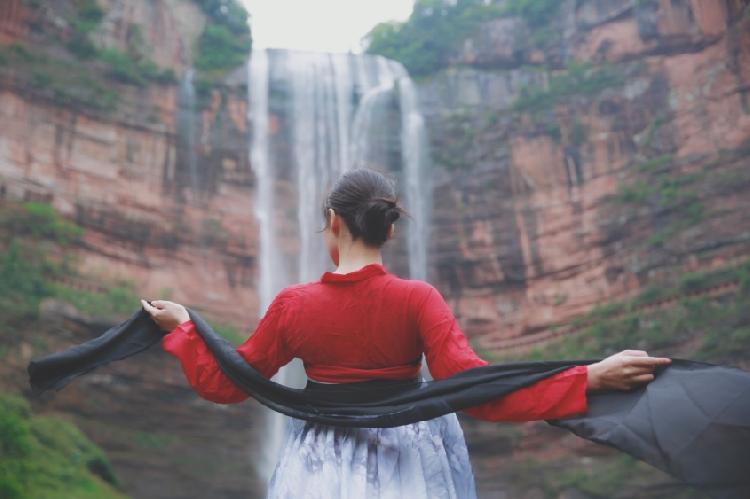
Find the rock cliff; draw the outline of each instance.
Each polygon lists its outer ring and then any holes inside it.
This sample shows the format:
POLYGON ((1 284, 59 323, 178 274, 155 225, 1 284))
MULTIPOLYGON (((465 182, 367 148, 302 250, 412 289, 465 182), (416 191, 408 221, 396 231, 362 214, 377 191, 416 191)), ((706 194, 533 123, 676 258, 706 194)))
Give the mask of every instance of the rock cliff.
MULTIPOLYGON (((531 354, 544 358, 602 357, 624 348, 647 348, 651 354, 692 357, 747 367, 750 344, 746 336, 748 291, 736 292, 743 272, 736 269, 750 257, 750 232, 747 159, 750 142, 750 110, 747 93, 750 74, 750 8, 745 1, 653 0, 639 1, 567 0, 557 3, 553 26, 520 16, 489 19, 455 49, 442 70, 419 81, 419 88, 431 140, 435 189, 429 279, 442 290, 476 349, 489 360, 514 360, 531 354)), ((492 426, 462 417, 481 497, 701 497, 672 484, 665 475, 538 423, 492 426), (628 475, 641 477, 637 488, 629 484, 628 475)))
MULTIPOLYGON (((434 193, 428 279, 442 291, 477 349, 488 358, 517 358, 582 328, 578 321, 600 306, 633 299, 675 322, 688 320, 669 311, 686 290, 709 291, 725 313, 739 287, 730 269, 750 257, 750 176, 745 162, 750 149, 750 7, 741 0, 562 0, 551 27, 520 16, 487 20, 452 52, 444 70, 418 82, 432 149, 434 193), (710 273, 707 283, 681 280, 687 274, 710 273)), ((198 305, 207 318, 231 322, 249 332, 257 319, 258 229, 253 209, 257 183, 248 160, 247 91, 243 69, 237 69, 208 91, 190 73, 191 51, 209 18, 193 1, 99 2, 100 10, 76 10, 90 2, 5 0, 0 7, 0 199, 45 201, 86 229, 77 249, 83 276, 65 284, 96 290, 103 275, 129 278, 143 294, 198 305), (86 40, 109 51, 93 58, 86 40)), ((263 487, 248 467, 261 447, 264 411, 254 402, 226 408, 199 399, 187 387, 177 364, 152 351, 134 364, 125 363, 78 381, 34 409, 69 414, 108 452, 116 471, 134 497, 234 497, 258 492, 263 487)), ((481 493, 487 497, 600 497, 627 477, 648 472, 632 462, 603 459, 612 455, 540 425, 494 426, 463 418, 481 493)), ((46 345, 21 339, 10 346, 7 387, 25 387, 21 369, 31 356, 76 343, 99 332, 105 324, 57 311, 35 335, 50 339, 46 345)), ((622 329, 613 334, 628 346, 659 345, 667 352, 690 352, 695 339, 678 328, 666 343, 622 329)), ((646 489, 619 489, 619 497, 678 497, 675 487, 650 474, 646 489)), ((746 331, 747 315, 735 309, 726 340, 742 352, 749 340, 729 333, 746 331)), ((717 322, 679 323, 684 329, 708 331, 717 322)), ((603 356, 613 343, 599 343, 592 350, 603 356)), ((293 234, 279 250, 294 253, 293 234)), ((279 120, 271 116, 271 133, 278 133, 279 120)), ((283 226, 289 216, 280 210, 277 222, 283 226)))
POLYGON ((7 37, 28 36, 25 45, 4 44, 0 91, 0 192, 5 199, 45 201, 89 231, 81 248, 83 271, 131 278, 142 292, 154 298, 170 287, 174 301, 201 304, 209 311, 236 323, 245 323, 257 315, 258 302, 255 290, 256 225, 253 209, 253 177, 247 155, 247 94, 242 67, 226 79, 225 85, 200 101, 193 83, 185 80, 186 56, 207 19, 193 2, 164 0, 157 2, 108 2, 98 27, 90 34, 98 47, 109 47, 124 53, 137 32, 138 46, 147 48, 153 63, 178 75, 179 82, 128 81, 125 63, 103 69, 101 61, 90 62, 41 46, 55 34, 64 39, 70 36, 70 16, 63 1, 54 6, 30 8, 18 0, 0 5, 0 26, 7 37), (86 80, 64 81, 65 89, 53 87, 66 71, 88 73, 86 80), (113 100, 107 108, 96 107, 89 99, 109 97, 113 100), (202 167, 191 172, 191 160, 202 167), (189 127, 181 126, 180 120, 191 122, 189 127))
MULTIPOLYGON (((211 22, 195 2, 174 0, 127 2, 117 0, 44 2, 13 0, 0 2, 0 203, 35 201, 47 203, 84 229, 83 238, 73 250, 81 273, 61 280, 61 284, 83 290, 101 290, 112 277, 128 280, 144 297, 173 299, 202 311, 209 319, 250 331, 257 321, 259 307, 256 283, 257 228, 253 208, 255 181, 248 162, 247 91, 242 66, 205 91, 189 77, 190 53, 206 23, 211 22)), ((261 496, 266 478, 255 474, 265 428, 266 410, 252 400, 237 406, 222 406, 200 399, 188 386, 177 361, 157 348, 132 363, 111 366, 33 402, 34 412, 60 414, 75 421, 87 435, 105 450, 127 493, 133 497, 232 497, 261 496)), ((32 329, 4 339, 3 390, 28 391, 25 368, 30 358, 68 347, 99 334, 124 317, 108 317, 103 321, 53 307, 32 329)))
POLYGON ((550 328, 564 325, 596 305, 631 297, 653 282, 668 282, 688 271, 710 270, 749 256, 748 175, 745 167, 750 135, 750 110, 747 99, 750 58, 747 2, 655 1, 614 2, 602 1, 561 1, 554 31, 545 32, 516 17, 490 20, 457 48, 448 68, 420 82, 420 91, 432 140, 436 200, 431 245, 431 277, 450 299, 467 332, 489 351, 513 353, 550 339, 550 328))

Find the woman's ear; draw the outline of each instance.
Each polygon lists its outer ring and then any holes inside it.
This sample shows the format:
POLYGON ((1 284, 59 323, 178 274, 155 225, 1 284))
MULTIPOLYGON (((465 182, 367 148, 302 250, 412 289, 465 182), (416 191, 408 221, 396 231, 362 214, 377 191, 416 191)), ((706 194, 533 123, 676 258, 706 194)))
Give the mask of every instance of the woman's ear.
POLYGON ((339 226, 340 222, 339 221, 339 217, 337 216, 332 208, 329 208, 329 216, 331 231, 334 235, 338 235, 339 233, 339 226))
POLYGON ((395 224, 392 223, 389 228, 388 237, 389 239, 393 238, 393 237, 395 233, 395 224))

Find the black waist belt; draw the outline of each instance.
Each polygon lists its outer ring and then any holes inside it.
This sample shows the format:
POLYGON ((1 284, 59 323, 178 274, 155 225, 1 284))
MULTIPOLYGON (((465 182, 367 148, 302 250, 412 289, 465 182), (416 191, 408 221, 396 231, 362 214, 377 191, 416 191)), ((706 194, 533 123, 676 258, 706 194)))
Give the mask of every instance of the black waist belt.
MULTIPOLYGON (((597 391, 588 393, 588 410, 585 415, 546 421, 552 425, 566 429, 583 438, 618 449, 650 464, 719 499, 746 499, 750 497, 750 373, 736 368, 673 357, 669 365, 657 368, 654 381, 629 391, 597 391)), ((475 367, 442 380, 377 380, 338 384, 308 382, 305 389, 290 388, 266 378, 250 365, 231 344, 216 333, 196 312, 188 309, 189 315, 223 373, 242 390, 269 408, 295 418, 340 426, 369 427, 393 427, 433 418, 487 402, 574 366, 591 364, 602 359, 562 360, 500 364, 475 367)), ((67 350, 32 360, 28 366, 32 394, 37 395, 49 389, 59 390, 74 378, 107 363, 134 355, 159 342, 164 334, 146 311, 140 309, 128 319, 97 337, 67 350)))

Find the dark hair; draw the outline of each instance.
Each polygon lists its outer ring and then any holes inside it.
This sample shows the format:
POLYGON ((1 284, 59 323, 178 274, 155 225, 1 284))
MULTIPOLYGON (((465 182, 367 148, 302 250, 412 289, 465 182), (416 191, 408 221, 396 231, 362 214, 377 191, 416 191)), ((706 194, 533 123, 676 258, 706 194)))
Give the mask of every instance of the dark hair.
POLYGON ((323 214, 325 221, 324 231, 329 225, 330 221, 328 214, 328 209, 333 209, 336 214, 343 218, 354 240, 361 238, 369 246, 380 247, 385 243, 390 225, 400 218, 401 213, 409 216, 407 212, 398 205, 398 197, 395 192, 394 182, 380 172, 366 168, 358 168, 343 173, 336 181, 323 204, 323 214))

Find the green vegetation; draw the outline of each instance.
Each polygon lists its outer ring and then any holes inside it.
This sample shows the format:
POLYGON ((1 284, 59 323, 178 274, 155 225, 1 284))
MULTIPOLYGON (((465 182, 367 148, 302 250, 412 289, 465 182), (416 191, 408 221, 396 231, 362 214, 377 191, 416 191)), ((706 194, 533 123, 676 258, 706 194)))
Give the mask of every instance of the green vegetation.
POLYGON ((149 82, 153 82, 165 84, 174 83, 176 78, 172 69, 161 69, 155 63, 149 59, 136 59, 131 55, 116 49, 103 49, 97 52, 100 60, 106 63, 108 67, 107 71, 109 76, 122 82, 137 85, 144 85, 149 82))
POLYGON ((195 66, 198 70, 206 73, 221 72, 234 68, 242 64, 248 58, 251 47, 250 37, 239 37, 222 25, 208 25, 201 35, 199 41, 199 50, 195 62, 195 66))
POLYGON ((175 82, 175 76, 173 70, 160 68, 148 57, 148 53, 140 26, 133 23, 128 24, 128 47, 126 52, 113 48, 96 48, 90 40, 90 35, 100 24, 104 16, 104 12, 95 0, 78 0, 75 16, 69 20, 72 30, 72 34, 67 44, 68 49, 80 59, 93 59, 103 62, 107 67, 107 75, 124 83, 142 85, 151 82, 167 84, 175 82))
MULTIPOLYGON (((100 28, 106 13, 96 0, 74 0, 63 8, 56 10, 44 10, 44 3, 37 0, 25 0, 27 7, 37 11, 34 19, 44 19, 55 14, 54 23, 40 24, 38 20, 34 22, 47 30, 46 43, 33 46, 0 46, 0 73, 6 72, 19 86, 27 91, 66 105, 105 112, 114 111, 118 105, 118 92, 109 85, 112 80, 128 85, 143 86, 150 84, 175 84, 177 79, 173 69, 160 67, 151 57, 151 51, 138 24, 128 23, 126 37, 127 46, 123 48, 95 46, 92 35, 100 28), (66 47, 71 57, 61 56, 59 52, 46 48, 60 45, 66 47), (53 24, 58 28, 47 29, 53 24)), ((218 86, 228 71, 242 64, 247 60, 252 45, 247 13, 239 0, 193 0, 209 18, 194 50, 194 65, 197 70, 196 85, 201 102, 205 102, 209 91, 218 86)))
POLYGON ((80 228, 58 216, 50 206, 39 203, 24 203, 20 205, 11 205, 0 210, 0 232, 9 243, 0 252, 0 315, 3 319, 0 323, 0 334, 7 328, 9 332, 16 325, 37 318, 39 304, 42 299, 55 294, 55 289, 50 279, 59 276, 69 274, 72 270, 70 259, 63 257, 55 260, 49 257, 51 243, 69 245, 77 241, 81 234, 80 228))
MULTIPOLYGON (((160 68, 151 60, 139 26, 132 24, 128 27, 129 46, 126 52, 113 48, 100 48, 95 46, 90 37, 101 24, 105 13, 95 0, 74 0, 65 13, 55 20, 55 26, 65 22, 64 29, 50 30, 46 33, 46 44, 24 45, 18 44, 0 45, 0 73, 6 73, 25 91, 50 99, 65 105, 104 112, 116 110, 118 103, 118 94, 107 80, 112 79, 126 84, 143 85, 150 83, 170 84, 176 80, 173 70, 160 68), (61 56, 60 52, 47 48, 63 45, 70 53, 69 57, 61 56)), ((28 7, 38 10, 37 17, 53 15, 42 10, 43 2, 27 2, 28 7)))
POLYGON ((9 205, 0 212, 0 228, 5 231, 11 232, 16 235, 53 240, 65 244, 71 244, 79 241, 83 231, 79 226, 61 217, 51 205, 45 203, 31 202, 26 202, 19 205, 9 205))
POLYGON ((667 118, 663 115, 659 115, 651 122, 646 130, 641 146, 643 148, 648 148, 652 146, 655 137, 660 128, 667 122, 667 118))
POLYGON ((73 497, 83 499, 127 497, 116 490, 118 481, 104 452, 87 438, 75 425, 64 419, 53 417, 32 415, 28 402, 19 395, 0 392, 0 497, 9 499, 34 498, 62 499, 73 497))
POLYGON ((661 168, 670 164, 673 162, 673 156, 670 154, 662 154, 664 155, 657 156, 637 165, 636 167, 639 171, 646 172, 650 172, 660 170, 661 168))
POLYGON ((118 101, 117 92, 90 74, 88 69, 79 63, 52 57, 38 50, 32 50, 21 44, 12 44, 8 45, 0 45, 0 74, 5 73, 13 76, 25 91, 52 99, 63 104, 102 111, 110 111, 116 108, 118 101))
POLYGON ((518 16, 524 19, 530 27, 535 28, 546 25, 556 19, 559 13, 561 4, 560 0, 508 0, 505 4, 503 14, 506 15, 518 16))
POLYGON ((440 147, 435 149, 434 154, 434 158, 435 162, 450 170, 455 170, 469 167, 471 155, 470 150, 472 149, 477 131, 472 109, 463 109, 455 111, 445 119, 445 129, 442 134, 443 138, 440 147))
POLYGON ((509 0, 503 5, 487 5, 483 0, 458 0, 454 3, 441 0, 417 0, 409 19, 404 22, 386 22, 376 25, 364 38, 367 53, 379 54, 402 63, 413 77, 420 78, 431 74, 447 66, 449 57, 463 40, 479 29, 481 23, 499 17, 520 17, 531 29, 530 41, 537 46, 543 45, 558 36, 560 29, 552 23, 558 17, 561 3, 557 0, 509 0))
POLYGON ((551 76, 547 85, 543 86, 525 88, 513 104, 513 110, 520 112, 537 112, 551 108, 557 103, 566 98, 579 95, 588 96, 598 94, 604 89, 621 85, 624 81, 624 77, 618 67, 607 65, 595 67, 588 63, 580 63, 574 62, 569 64, 566 70, 559 74, 551 76))
POLYGON ((559 125, 550 123, 546 126, 545 130, 545 134, 552 138, 558 145, 561 141, 562 136, 561 129, 559 125))
MULTIPOLYGON (((71 304, 83 314, 98 317, 126 317, 139 307, 139 297, 134 282, 126 280, 111 280, 101 283, 103 290, 94 291, 77 289, 65 283, 70 278, 83 278, 77 274, 75 263, 65 250, 78 243, 83 233, 81 227, 59 215, 52 206, 44 203, 27 202, 25 203, 0 205, 0 240, 7 241, 4 247, 0 246, 0 319, 0 340, 22 326, 27 328, 38 319, 39 305, 44 298, 55 298, 71 304)), ((234 327, 218 323, 214 329, 229 341, 238 344, 246 339, 234 327)), ((165 290, 162 299, 169 299, 169 290, 165 290)))
POLYGON ((198 41, 196 53, 194 57, 194 66, 199 71, 198 78, 202 81, 203 87, 223 76, 230 70, 244 63, 247 59, 252 48, 252 41, 247 12, 243 6, 236 0, 192 0, 208 15, 211 20, 206 26, 198 41))
POLYGON ((250 333, 244 334, 237 328, 233 326, 225 324, 211 324, 215 332, 220 335, 235 346, 238 346, 248 339, 250 333))
POLYGON ((160 433, 141 431, 137 431, 135 434, 135 441, 139 446, 150 449, 163 449, 168 447, 176 442, 178 438, 174 435, 165 433, 160 433))
POLYGON ((502 9, 494 5, 485 5, 482 0, 457 0, 455 4, 450 4, 440 0, 416 0, 412 14, 406 22, 387 22, 378 24, 365 36, 366 52, 381 55, 401 62, 412 76, 418 78, 431 74, 447 65, 449 55, 455 50, 459 43, 478 28, 481 22, 506 14, 502 9))
POLYGON ((648 206, 658 215, 671 214, 671 221, 649 237, 646 242, 650 247, 660 247, 670 238, 681 231, 694 226, 705 217, 705 209, 697 192, 689 187, 706 178, 706 170, 688 174, 672 173, 668 171, 662 171, 665 167, 673 163, 673 156, 666 154, 648 160, 635 166, 638 171, 650 174, 647 178, 640 178, 628 183, 623 183, 619 186, 618 191, 611 199, 616 202, 641 206, 648 206))
POLYGON ((598 456, 594 459, 570 461, 570 458, 542 461, 530 458, 515 460, 508 465, 509 482, 513 484, 513 493, 521 495, 521 491, 540 490, 545 498, 555 498, 564 495, 578 496, 582 493, 586 497, 608 498, 619 497, 668 497, 672 499, 704 499, 704 495, 676 481, 656 468, 626 454, 619 453, 610 457, 598 456), (638 476, 637 484, 631 477, 638 476), (570 493, 574 489, 578 494, 570 493))
POLYGON ((531 350, 523 357, 532 360, 556 358, 598 358, 629 348, 647 349, 653 355, 671 355, 684 344, 690 343, 689 357, 709 361, 733 363, 744 359, 750 348, 750 259, 741 264, 713 271, 686 273, 674 285, 650 286, 633 299, 599 306, 572 323, 581 330, 552 343, 531 350), (720 299, 704 296, 695 297, 685 296, 720 284, 737 280, 741 283, 738 292, 720 299), (666 298, 682 296, 672 306, 654 311, 638 310, 642 305, 666 298))
POLYGON ((93 58, 97 53, 96 49, 89 38, 89 34, 97 28, 103 18, 104 13, 95 0, 80 0, 75 3, 77 7, 74 16, 70 21, 72 34, 67 43, 68 49, 74 54, 81 58, 93 58))
MULTIPOLYGON (((588 132, 587 127, 574 118, 568 131, 568 139, 571 146, 580 147, 585 143, 588 132)), ((558 124, 548 123, 541 123, 545 128, 544 133, 552 138, 557 144, 561 143, 562 137, 562 132, 560 127, 558 124)))
POLYGON ((588 134, 588 130, 586 126, 581 123, 576 119, 574 119, 571 125, 569 138, 570 142, 574 147, 578 147, 582 146, 585 142, 588 134))

